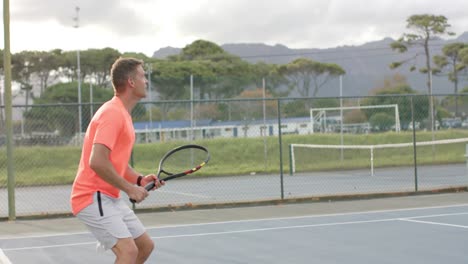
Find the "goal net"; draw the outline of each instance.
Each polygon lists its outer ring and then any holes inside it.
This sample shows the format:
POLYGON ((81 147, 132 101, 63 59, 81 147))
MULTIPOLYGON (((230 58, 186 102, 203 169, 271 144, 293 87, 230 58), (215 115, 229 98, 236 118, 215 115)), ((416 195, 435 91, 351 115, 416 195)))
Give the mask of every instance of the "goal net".
POLYGON ((289 144, 290 176, 297 172, 363 169, 368 168, 371 176, 374 176, 376 167, 384 167, 413 166, 415 155, 417 155, 418 163, 437 164, 462 163, 468 155, 465 151, 465 145, 460 143, 468 142, 468 138, 458 138, 432 141, 403 143, 368 145, 330 145, 308 144, 289 144), (417 154, 415 152, 414 145, 416 145, 417 154))
POLYGON ((390 127, 394 128, 395 132, 400 132, 400 119, 399 115, 398 104, 389 104, 387 105, 374 105, 352 106, 336 107, 314 108, 310 108, 310 115, 312 127, 312 133, 319 132, 369 132, 372 128, 368 119, 367 122, 350 123, 345 120, 345 116, 351 111, 355 110, 372 112, 373 110, 386 108, 391 110, 394 118, 391 122, 393 123, 390 127))

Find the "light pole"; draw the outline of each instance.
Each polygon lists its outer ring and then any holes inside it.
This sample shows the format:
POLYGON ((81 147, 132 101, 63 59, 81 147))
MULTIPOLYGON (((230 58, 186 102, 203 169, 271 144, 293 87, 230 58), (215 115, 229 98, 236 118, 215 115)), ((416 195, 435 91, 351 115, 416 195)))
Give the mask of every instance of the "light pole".
POLYGON ((194 109, 193 102, 194 98, 193 93, 193 76, 191 73, 190 78, 190 125, 191 129, 190 136, 190 141, 192 141, 195 139, 194 132, 194 119, 193 121, 194 115, 194 109))
MULTIPOLYGON (((78 47, 77 50, 77 71, 78 91, 78 103, 79 129, 79 133, 80 141, 81 143, 82 123, 82 111, 81 92, 81 77, 80 58, 80 51, 78 47)), ((75 24, 74 27, 78 29, 79 27, 79 13, 80 9, 77 5, 75 8, 76 13, 76 17, 74 17, 75 24)))
POLYGON ((7 176, 8 204, 8 218, 11 222, 16 219, 15 194, 14 158, 13 149, 13 133, 12 110, 12 83, 11 64, 10 41, 10 7, 9 0, 3 0, 3 14, 4 36, 3 69, 4 67, 4 88, 5 120, 6 138, 7 176))
POLYGON ((152 74, 152 64, 150 63, 146 66, 148 66, 148 101, 150 102, 149 109, 149 118, 150 126, 150 130, 151 132, 153 128, 152 127, 152 90, 151 76, 152 74))
POLYGON ((90 86, 90 117, 89 119, 90 121, 93 116, 94 112, 93 107, 93 78, 94 80, 93 76, 95 75, 91 74, 90 83, 89 88, 90 86))

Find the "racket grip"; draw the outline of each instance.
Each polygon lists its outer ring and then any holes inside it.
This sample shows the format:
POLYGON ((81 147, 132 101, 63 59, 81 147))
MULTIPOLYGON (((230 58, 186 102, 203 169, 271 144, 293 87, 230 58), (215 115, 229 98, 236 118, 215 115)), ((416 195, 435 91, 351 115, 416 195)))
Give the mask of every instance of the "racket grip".
MULTIPOLYGON (((148 191, 150 191, 153 187, 154 189, 155 184, 154 182, 151 182, 147 184, 144 188, 148 191)), ((136 201, 133 199, 129 199, 131 203, 135 203, 136 201)))
POLYGON ((154 188, 155 184, 155 182, 153 181, 149 183, 144 187, 147 191, 149 191, 154 188))

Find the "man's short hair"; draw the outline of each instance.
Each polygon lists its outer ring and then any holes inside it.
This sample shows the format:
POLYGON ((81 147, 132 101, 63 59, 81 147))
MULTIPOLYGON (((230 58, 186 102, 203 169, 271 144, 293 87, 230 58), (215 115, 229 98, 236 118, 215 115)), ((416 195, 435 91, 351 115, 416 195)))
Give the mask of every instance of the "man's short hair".
POLYGON ((128 78, 135 74, 135 71, 138 66, 143 65, 143 61, 138 59, 132 58, 126 58, 120 57, 112 65, 110 74, 113 87, 114 87, 115 92, 121 92, 125 86, 128 78))

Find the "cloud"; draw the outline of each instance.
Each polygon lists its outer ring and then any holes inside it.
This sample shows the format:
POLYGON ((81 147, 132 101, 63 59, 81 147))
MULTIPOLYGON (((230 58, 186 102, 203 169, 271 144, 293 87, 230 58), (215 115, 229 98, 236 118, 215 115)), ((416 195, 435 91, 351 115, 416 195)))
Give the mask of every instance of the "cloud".
POLYGON ((236 42, 246 42, 281 43, 294 47, 329 47, 334 45, 361 44, 370 39, 377 40, 386 37, 399 37, 406 29, 406 20, 411 14, 430 13, 445 15, 453 25, 460 23, 460 27, 455 28, 461 33, 468 26, 466 16, 463 12, 464 8, 455 8, 464 6, 468 8, 468 3, 464 0, 453 0, 441 6, 440 1, 430 0, 400 1, 389 0, 371 1, 364 0, 306 1, 288 1, 262 0, 258 1, 239 0, 235 1, 213 1, 202 6, 195 12, 187 13, 178 24, 179 30, 222 44, 236 42))
POLYGON ((468 8, 468 0, 447 0, 442 3, 438 0, 352 0, 329 0, 325 1, 313 0, 218 0, 214 1, 206 0, 70 0, 10 0, 12 37, 17 50, 38 48, 48 50, 56 48, 70 49, 91 47, 96 48, 111 47, 121 50, 151 53, 159 48, 168 46, 182 47, 199 38, 215 42, 220 45, 230 43, 251 43, 282 44, 292 48, 323 48, 347 45, 357 45, 389 37, 397 38, 406 32, 406 19, 413 14, 429 13, 446 16, 452 26, 451 30, 459 34, 468 30, 468 17, 465 13, 468 8), (78 43, 75 35, 77 31, 70 30, 74 26, 75 6, 80 6, 80 35, 85 41, 78 43), (30 43, 29 39, 41 39, 30 43))
MULTIPOLYGON (((73 20, 76 16, 75 6, 79 6, 79 27, 93 27, 111 31, 123 35, 138 35, 146 33, 147 28, 140 26, 148 24, 146 18, 140 16, 135 9, 128 5, 125 5, 125 1, 105 0, 88 0, 74 1, 54 0, 16 0, 11 6, 11 18, 20 21, 26 21, 30 23, 49 21, 55 21, 60 25, 66 27, 72 27, 77 23, 73 20)), ((139 0, 138 2, 143 3, 147 2, 147 0, 139 0)))

